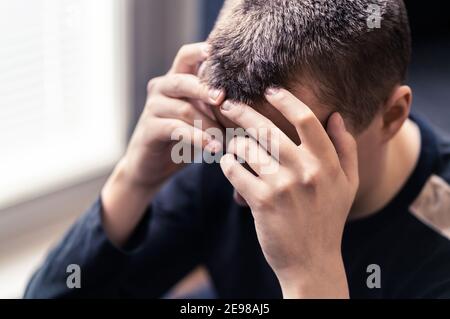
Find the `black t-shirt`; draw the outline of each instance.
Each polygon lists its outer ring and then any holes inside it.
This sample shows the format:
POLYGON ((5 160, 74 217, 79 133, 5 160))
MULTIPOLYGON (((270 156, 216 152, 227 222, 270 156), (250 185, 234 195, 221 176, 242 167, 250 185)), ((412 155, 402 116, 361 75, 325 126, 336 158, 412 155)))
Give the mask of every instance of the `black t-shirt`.
MULTIPOLYGON (((160 297, 178 281, 198 265, 206 265, 218 296, 226 298, 282 298, 281 290, 274 274, 264 257, 257 239, 252 216, 248 208, 238 206, 232 199, 233 189, 222 173, 218 164, 193 164, 176 174, 162 189, 149 207, 148 211, 125 249, 118 249, 108 241, 101 224, 101 199, 97 201, 91 208, 69 231, 48 256, 41 268, 32 277, 25 293, 27 298, 86 297, 160 297), (67 266, 75 263, 81 268, 81 289, 67 288, 67 266)), ((347 223, 344 233, 342 248, 351 298, 450 298, 450 144, 439 137, 421 119, 413 118, 420 127, 422 139, 421 154, 416 168, 400 192, 384 209, 369 217, 347 223)))

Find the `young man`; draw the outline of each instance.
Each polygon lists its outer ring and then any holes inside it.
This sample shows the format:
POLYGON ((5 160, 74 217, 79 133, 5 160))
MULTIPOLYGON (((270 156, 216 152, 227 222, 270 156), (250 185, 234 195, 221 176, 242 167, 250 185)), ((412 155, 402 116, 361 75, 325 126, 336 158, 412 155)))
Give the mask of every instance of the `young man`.
POLYGON ((147 104, 126 153, 103 188, 101 197, 71 229, 30 281, 24 297, 159 297, 198 265, 206 265, 219 297, 352 298, 450 298, 450 148, 421 119, 409 117, 412 100, 411 88, 403 84, 410 56, 410 36, 406 11, 402 0, 382 1, 364 0, 344 1, 232 0, 227 2, 208 43, 188 45, 181 48, 168 75, 149 81, 147 104), (221 151, 223 145, 211 137, 208 128, 247 128, 250 138, 236 136, 228 145, 219 164, 193 164, 183 168, 171 159, 173 131, 180 130, 183 139, 216 153, 221 151), (70 290, 66 283, 69 264, 80 265, 82 287, 70 290), (263 172, 263 163, 277 163, 277 171, 263 172), (275 134, 264 135, 255 130, 264 128, 275 134), (202 121, 202 130, 193 124, 197 120, 202 121), (250 160, 250 154, 258 154, 257 160, 250 160), (244 166, 234 156, 247 160, 244 166))

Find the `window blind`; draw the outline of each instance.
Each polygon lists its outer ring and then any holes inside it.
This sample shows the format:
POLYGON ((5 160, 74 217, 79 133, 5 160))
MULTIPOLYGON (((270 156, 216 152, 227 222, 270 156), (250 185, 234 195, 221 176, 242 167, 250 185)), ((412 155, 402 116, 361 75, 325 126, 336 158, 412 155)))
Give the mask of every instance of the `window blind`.
POLYGON ((118 0, 0 0, 0 208, 14 203, 64 186, 93 174, 112 165, 123 150, 126 131, 125 118, 124 52, 126 44, 120 34, 121 11, 118 0))

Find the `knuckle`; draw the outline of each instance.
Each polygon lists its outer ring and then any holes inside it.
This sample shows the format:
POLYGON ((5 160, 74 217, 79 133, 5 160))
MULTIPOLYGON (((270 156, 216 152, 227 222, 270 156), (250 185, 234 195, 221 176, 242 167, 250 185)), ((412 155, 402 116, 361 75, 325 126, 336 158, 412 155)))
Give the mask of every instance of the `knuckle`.
POLYGON ((174 62, 176 63, 183 59, 183 57, 187 54, 188 48, 186 44, 180 47, 176 55, 174 62))
POLYGON ((181 126, 180 123, 181 125, 180 121, 173 119, 175 120, 170 121, 167 125, 167 130, 171 132, 173 132, 179 130, 181 126))
POLYGON ((314 189, 318 186, 320 177, 318 170, 311 170, 303 172, 302 185, 312 189, 314 189))
POLYGON ((147 84, 147 93, 150 94, 154 92, 155 90, 156 85, 160 78, 158 77, 151 79, 147 84))
POLYGON ((287 176, 285 176, 277 180, 275 187, 275 190, 277 194, 278 195, 282 195, 296 187, 295 186, 296 182, 294 178, 287 176))
POLYGON ((181 57, 186 55, 186 54, 189 50, 190 45, 189 44, 185 44, 181 46, 178 52, 178 56, 181 57))
POLYGON ((179 116, 183 119, 192 119, 194 116, 194 112, 192 107, 190 103, 184 102, 186 103, 181 104, 179 108, 178 107, 178 112, 179 116))
POLYGON ((171 80, 172 90, 176 93, 180 93, 182 89, 183 81, 183 80, 182 76, 178 74, 175 74, 171 76, 171 80))
POLYGON ((298 125, 303 126, 308 126, 312 124, 316 121, 316 118, 314 114, 310 111, 306 112, 306 113, 299 115, 297 121, 298 125))

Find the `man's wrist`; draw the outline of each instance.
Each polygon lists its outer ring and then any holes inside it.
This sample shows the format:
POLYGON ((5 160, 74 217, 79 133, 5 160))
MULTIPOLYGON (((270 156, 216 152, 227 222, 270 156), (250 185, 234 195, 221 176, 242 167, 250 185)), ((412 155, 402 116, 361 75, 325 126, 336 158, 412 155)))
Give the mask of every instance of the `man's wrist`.
POLYGON ((156 189, 145 187, 133 182, 125 168, 125 161, 121 160, 117 165, 103 188, 101 193, 103 208, 102 216, 105 230, 109 238, 118 246, 124 245, 144 214, 156 191, 156 189))
POLYGON ((115 167, 104 188, 109 187, 113 189, 117 189, 123 192, 129 193, 133 193, 140 197, 147 199, 156 192, 157 186, 145 185, 137 181, 133 178, 133 174, 130 173, 128 167, 127 160, 126 158, 122 158, 115 167))
POLYGON ((304 269, 300 269, 296 272, 292 272, 289 276, 280 277, 280 283, 282 290, 284 299, 348 299, 349 297, 348 284, 342 258, 328 262, 324 262, 313 268, 308 270, 304 269))

